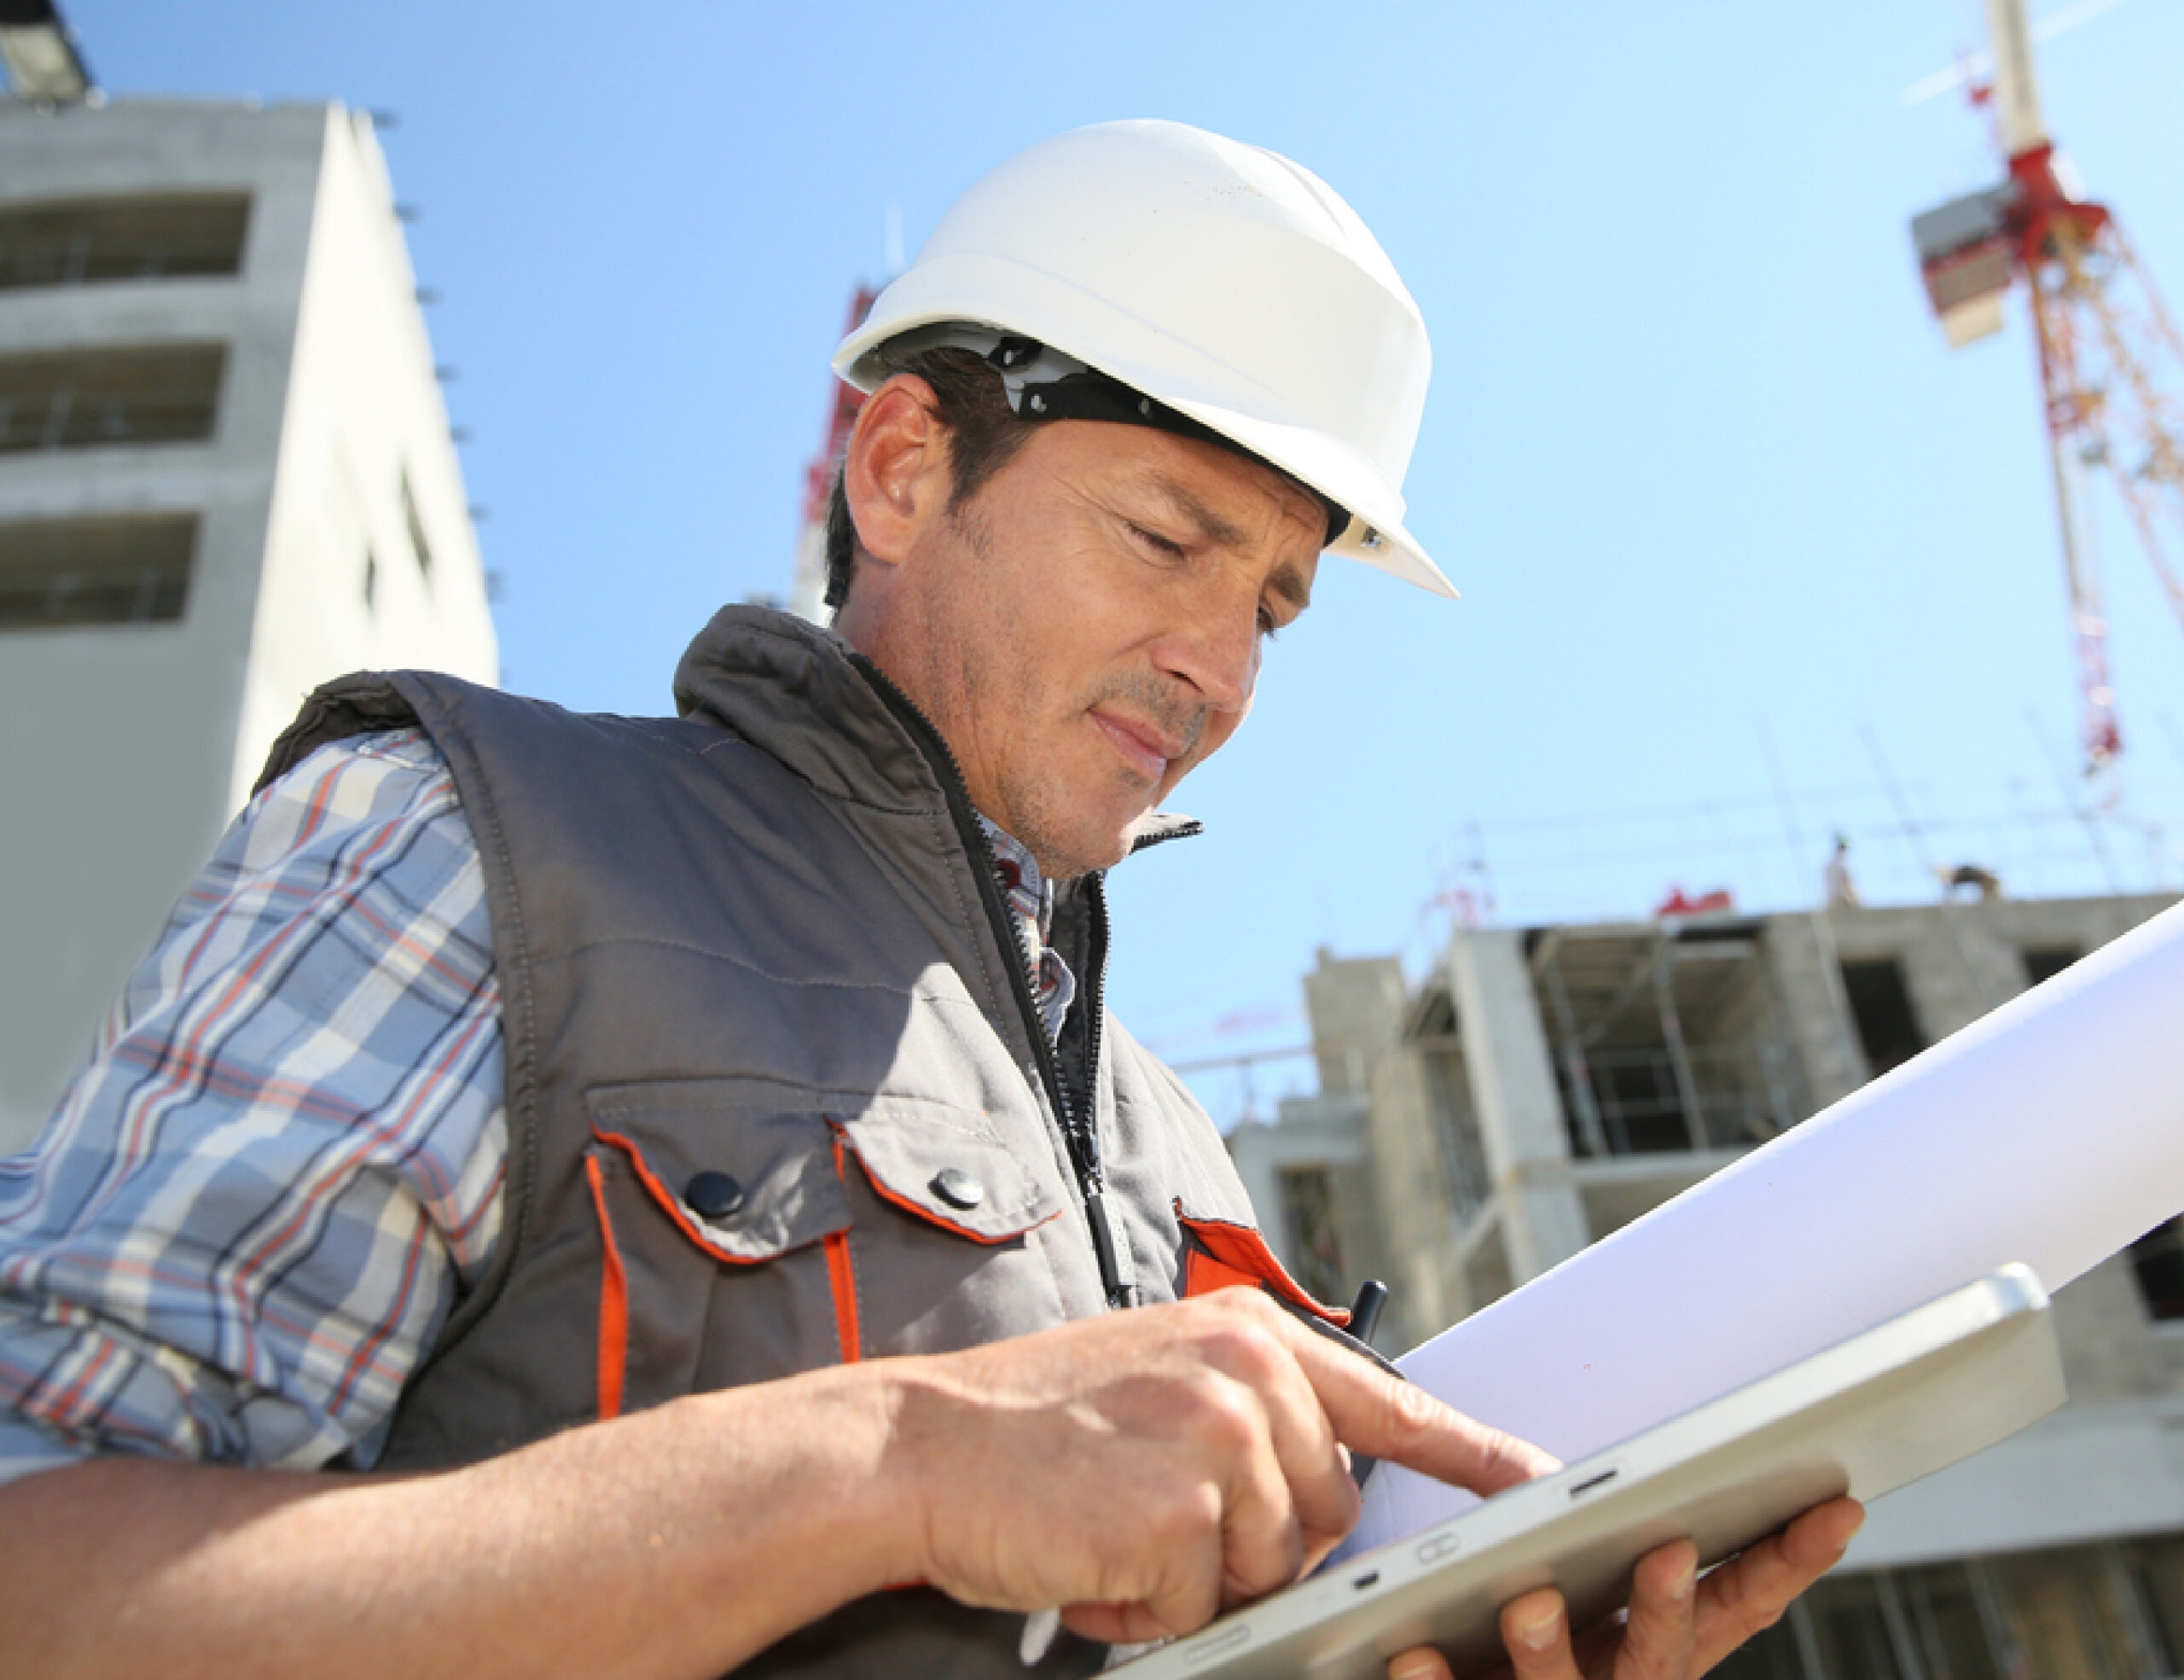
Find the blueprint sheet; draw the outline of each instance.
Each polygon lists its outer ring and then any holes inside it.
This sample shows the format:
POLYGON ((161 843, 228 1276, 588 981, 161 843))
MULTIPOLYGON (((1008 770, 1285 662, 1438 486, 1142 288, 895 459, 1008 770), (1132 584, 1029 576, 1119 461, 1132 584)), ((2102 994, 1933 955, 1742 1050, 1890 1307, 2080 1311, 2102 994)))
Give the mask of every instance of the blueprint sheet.
MULTIPOLYGON (((2184 906, 2175 907, 1398 1360, 1410 1377, 1465 1412, 1534 1441, 1568 1462, 1602 1448, 2015 1260, 2028 1264, 2051 1293, 2184 1208, 2184 906)), ((1340 1557, 1438 1523, 1475 1503, 1471 1496, 1385 1463, 1368 1485, 1362 1521, 1340 1557)))

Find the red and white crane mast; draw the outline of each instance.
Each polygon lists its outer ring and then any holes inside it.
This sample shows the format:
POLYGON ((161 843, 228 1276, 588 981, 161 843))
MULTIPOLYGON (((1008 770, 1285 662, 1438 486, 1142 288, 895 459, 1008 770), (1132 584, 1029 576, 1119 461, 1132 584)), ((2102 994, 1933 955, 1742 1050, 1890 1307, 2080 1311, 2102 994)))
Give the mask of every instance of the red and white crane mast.
POLYGON ((1960 346, 2001 329, 2003 294, 2021 278, 2030 299, 2079 671, 2082 753, 2088 775, 2108 766, 2122 750, 2108 663, 2108 631, 2084 491, 2084 474, 2104 470, 2113 479, 2180 623, 2184 623, 2184 592, 2170 556, 2184 541, 2184 446, 2180 446, 2184 350, 2169 314, 2109 207, 2085 197, 2044 125, 2023 0, 1986 0, 1994 67, 1991 84, 1972 87, 1973 102, 1990 108, 2007 173, 2000 185, 1959 198, 1913 218, 1912 230, 1929 297, 1952 346, 1960 346))
MULTIPOLYGON (((831 381, 826 422, 819 453, 807 464, 802 513, 788 610, 810 622, 825 625, 830 617, 824 602, 826 583, 826 523, 834 473, 840 463, 864 397, 859 390, 839 380, 831 381)), ((846 316, 845 335, 862 324, 877 294, 874 288, 860 284, 853 292, 846 316)))

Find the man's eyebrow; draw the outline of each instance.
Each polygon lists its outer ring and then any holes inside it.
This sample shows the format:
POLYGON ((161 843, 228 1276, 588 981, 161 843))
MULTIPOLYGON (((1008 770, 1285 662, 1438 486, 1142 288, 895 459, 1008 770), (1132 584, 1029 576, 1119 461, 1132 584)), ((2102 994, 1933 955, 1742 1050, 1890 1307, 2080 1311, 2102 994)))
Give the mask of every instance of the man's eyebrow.
POLYGON ((1150 480, 1150 487, 1179 513, 1196 526, 1201 537, 1224 546, 1241 546, 1246 539, 1245 531, 1212 509, 1187 487, 1171 479, 1155 474, 1150 480))
POLYGON ((1310 584, 1301 568, 1292 563, 1285 562, 1277 567, 1268 579, 1268 587, 1300 613, 1308 609, 1311 602, 1310 584))
MULTIPOLYGON (((1150 480, 1152 488, 1180 514, 1195 525, 1203 538, 1223 546, 1241 546, 1247 538, 1244 530, 1211 508, 1188 487, 1169 478, 1156 475, 1150 480)), ((1302 569, 1292 563, 1283 563, 1269 578, 1269 587, 1301 613, 1310 604, 1310 585, 1302 569)))

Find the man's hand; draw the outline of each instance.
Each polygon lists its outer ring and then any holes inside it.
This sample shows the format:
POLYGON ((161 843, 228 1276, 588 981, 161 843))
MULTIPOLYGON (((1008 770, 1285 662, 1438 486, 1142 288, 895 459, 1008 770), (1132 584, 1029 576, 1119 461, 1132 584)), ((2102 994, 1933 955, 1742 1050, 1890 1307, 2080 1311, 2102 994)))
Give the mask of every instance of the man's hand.
POLYGON ((1302 1325, 1258 1292, 1232 1288, 1193 1302, 1149 1307, 940 1358, 888 1362, 895 1392, 892 1437, 881 1472, 906 1492, 922 1525, 922 1547, 906 1571, 968 1604, 1029 1610, 1063 1605, 1065 1625, 1094 1640, 1131 1643, 1192 1631, 1219 1611, 1287 1584, 1319 1561, 1353 1526, 1359 1509, 1345 1445, 1488 1496, 1555 1467, 1527 1445, 1472 1421, 1302 1325))
POLYGON ((640 1680, 698 1680, 725 1671, 839 1606, 894 1584, 924 1579, 969 1603, 1027 1609, 1066 1606, 1069 1625, 1097 1640, 1136 1641, 1195 1629, 1222 1607, 1287 1584, 1348 1531, 1358 1508, 1340 1442, 1490 1494, 1548 1467, 1529 1447, 1464 1419, 1245 1289, 1195 1302, 1140 1309, 971 1351, 868 1362, 685 1398, 452 1470, 406 1477, 223 1469, 114 1457, 26 1476, 0 1491, 0 1677, 325 1677, 517 1680, 544 1671, 640 1680))
MULTIPOLYGON (((1785 1530, 1698 1579, 1695 1549, 1687 1539, 1647 1553, 1636 1567, 1628 1619, 1618 1618, 1572 1640, 1561 1595, 1550 1587, 1525 1594, 1504 1607, 1500 1623, 1510 1663, 1498 1672, 1507 1680, 1691 1680, 1710 1670, 1751 1636, 1774 1623, 1794 1599, 1840 1559, 1864 1517, 1862 1506, 1842 1497, 1804 1514, 1785 1530)), ((1389 1665, 1389 1680, 1450 1680, 1450 1670, 1438 1653, 1424 1648, 1401 1654, 1389 1665)))

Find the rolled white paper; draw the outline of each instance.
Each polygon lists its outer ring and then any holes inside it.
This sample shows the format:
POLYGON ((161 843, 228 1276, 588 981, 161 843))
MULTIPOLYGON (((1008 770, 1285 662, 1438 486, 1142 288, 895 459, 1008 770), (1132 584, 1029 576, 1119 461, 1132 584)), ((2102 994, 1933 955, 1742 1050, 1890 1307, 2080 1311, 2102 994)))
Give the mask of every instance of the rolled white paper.
MULTIPOLYGON (((2015 1260, 2026 1263, 2051 1293, 2184 1208, 2184 904, 2162 914, 1398 1360, 1411 1378, 1459 1409, 1575 1461, 2015 1260)), ((1362 1518, 1341 1556, 1414 1532, 1468 1508, 1472 1496, 1386 1463, 1367 1485, 1362 1518)))

